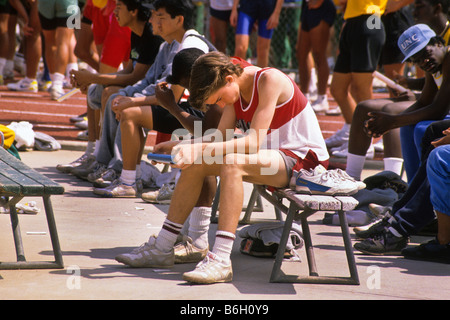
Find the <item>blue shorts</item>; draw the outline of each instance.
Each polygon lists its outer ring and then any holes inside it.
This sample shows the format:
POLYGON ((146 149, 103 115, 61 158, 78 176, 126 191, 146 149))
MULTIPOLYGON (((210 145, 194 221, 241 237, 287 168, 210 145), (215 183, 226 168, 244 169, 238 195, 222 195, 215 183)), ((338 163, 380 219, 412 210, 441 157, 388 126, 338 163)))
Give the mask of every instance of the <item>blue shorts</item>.
POLYGON ((276 0, 260 0, 256 1, 252 0, 242 0, 240 2, 237 26, 236 29, 236 34, 250 35, 255 22, 258 21, 258 36, 269 39, 273 36, 274 29, 269 30, 266 28, 267 22, 274 10, 276 4, 276 0))
POLYGON ((442 213, 450 216, 450 190, 449 186, 450 180, 450 145, 442 145, 430 152, 427 163, 427 174, 430 185, 430 199, 433 205, 434 209, 442 213))

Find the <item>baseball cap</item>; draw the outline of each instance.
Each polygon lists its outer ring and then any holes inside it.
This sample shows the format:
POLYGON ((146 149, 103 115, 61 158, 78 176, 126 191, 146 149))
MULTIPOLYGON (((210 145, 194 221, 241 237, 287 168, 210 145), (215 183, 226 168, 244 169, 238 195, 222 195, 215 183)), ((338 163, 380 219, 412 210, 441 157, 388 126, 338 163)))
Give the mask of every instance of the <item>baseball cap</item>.
POLYGON ((404 62, 424 48, 429 43, 430 39, 436 36, 435 32, 427 25, 423 24, 418 24, 409 28, 402 33, 398 40, 398 45, 405 57, 402 62, 404 62))
POLYGON ((168 83, 175 84, 180 84, 181 79, 184 77, 190 77, 191 70, 194 63, 198 57, 204 54, 204 52, 197 48, 185 48, 187 49, 180 50, 174 57, 172 64, 172 73, 166 79, 168 83))

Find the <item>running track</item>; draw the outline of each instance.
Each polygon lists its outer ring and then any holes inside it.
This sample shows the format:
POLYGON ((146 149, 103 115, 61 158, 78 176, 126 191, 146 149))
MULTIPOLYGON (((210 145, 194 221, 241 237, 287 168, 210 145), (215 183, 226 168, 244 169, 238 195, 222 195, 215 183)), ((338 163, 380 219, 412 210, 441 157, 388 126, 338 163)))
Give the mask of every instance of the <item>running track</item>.
MULTIPOLYGON (((80 115, 86 111, 86 100, 85 95, 79 93, 61 102, 51 101, 49 93, 45 92, 31 93, 7 91, 6 85, 0 87, 0 124, 6 125, 14 121, 27 121, 33 125, 33 130, 45 133, 60 141, 77 141, 77 134, 81 131, 71 123, 69 119, 74 116, 80 115)), ((342 116, 330 116, 318 114, 318 119, 324 138, 328 137, 341 128, 344 122, 342 116)), ((150 146, 154 144, 156 136, 156 132, 151 132, 147 141, 147 145, 150 146)), ((329 99, 330 107, 334 108, 337 105, 329 94, 329 99)), ((384 93, 374 93, 376 98, 388 96, 384 93)), ((376 158, 383 157, 377 153, 376 158)))

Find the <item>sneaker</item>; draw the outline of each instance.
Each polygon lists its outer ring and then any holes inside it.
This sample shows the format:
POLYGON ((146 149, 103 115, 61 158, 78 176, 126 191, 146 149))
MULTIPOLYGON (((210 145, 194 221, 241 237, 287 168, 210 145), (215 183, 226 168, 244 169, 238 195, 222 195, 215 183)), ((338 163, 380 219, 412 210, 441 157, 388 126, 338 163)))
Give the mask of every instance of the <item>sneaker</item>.
MULTIPOLYGON (((347 141, 339 147, 340 148, 330 150, 332 155, 339 158, 346 158, 348 155, 348 141, 347 141)), ((375 150, 373 145, 370 145, 370 146, 366 153, 366 159, 373 159, 375 154, 375 150)))
POLYGON ((92 193, 105 197, 124 198, 133 197, 137 197, 139 193, 136 184, 128 185, 122 182, 120 178, 115 179, 108 187, 102 188, 94 188, 92 193))
POLYGON ((350 130, 349 129, 345 130, 344 127, 339 130, 332 136, 326 139, 325 140, 325 141, 327 148, 331 148, 340 146, 349 141, 349 134, 350 130))
POLYGON ((428 242, 421 244, 418 246, 410 248, 406 248, 401 251, 401 253, 405 258, 409 259, 426 261, 442 263, 450 264, 450 243, 445 245, 440 244, 437 239, 433 239, 428 242))
POLYGON ((51 99, 54 100, 58 100, 61 96, 65 94, 65 92, 63 88, 58 86, 51 86, 49 90, 51 99))
POLYGON ((57 170, 64 173, 70 173, 70 172, 72 169, 80 166, 86 162, 90 156, 87 154, 83 154, 81 157, 74 161, 68 164, 58 164, 56 167, 57 170))
POLYGON ((76 116, 70 118, 70 122, 75 123, 81 121, 82 121, 86 118, 87 120, 87 113, 86 113, 76 116))
POLYGON ((49 92, 50 89, 52 85, 52 81, 44 80, 38 80, 38 90, 44 92, 49 92))
POLYGON ((173 267, 174 263, 174 251, 172 250, 167 253, 161 251, 157 249, 155 245, 156 241, 156 237, 152 236, 149 241, 145 243, 139 247, 135 249, 130 253, 125 254, 121 254, 115 257, 115 260, 126 265, 137 268, 147 267, 154 268, 168 268, 173 267))
POLYGON ((176 183, 166 183, 160 189, 156 198, 157 203, 162 204, 170 204, 171 198, 175 188, 176 183))
POLYGON ((87 180, 92 183, 103 175, 108 168, 107 167, 107 166, 101 163, 98 162, 97 161, 98 165, 95 169, 95 171, 88 174, 87 176, 87 180))
POLYGON ((408 242, 408 238, 403 236, 398 237, 392 233, 391 228, 387 228, 383 231, 372 238, 369 238, 361 242, 354 244, 354 248, 366 254, 373 255, 400 255, 402 250, 407 246, 408 242))
POLYGON ((360 226, 353 228, 353 230, 357 238, 362 239, 366 239, 375 237, 378 234, 382 233, 386 228, 391 227, 392 222, 396 219, 393 217, 388 213, 387 212, 383 218, 376 219, 369 224, 365 226, 360 226))
POLYGON ((337 108, 330 109, 325 112, 326 115, 337 116, 337 115, 341 115, 342 111, 341 111, 340 107, 335 107, 337 108))
POLYGON ((158 190, 146 192, 147 193, 142 193, 141 197, 145 202, 154 203, 158 203, 157 200, 156 200, 160 190, 159 188, 158 190))
POLYGON ((88 130, 86 130, 79 132, 77 135, 77 139, 80 140, 84 141, 88 141, 89 137, 88 136, 88 130))
POLYGON ((79 166, 72 169, 71 169, 70 173, 81 179, 86 180, 88 175, 93 172, 98 168, 100 164, 96 161, 96 157, 92 155, 91 155, 86 162, 79 166))
POLYGON ((84 130, 88 129, 88 121, 87 117, 84 117, 83 120, 75 122, 74 125, 75 126, 80 129, 84 130))
POLYGON ((228 282, 232 281, 233 274, 231 262, 225 262, 212 252, 208 252, 205 258, 199 263, 193 271, 187 272, 183 274, 183 280, 193 283, 204 284, 209 284, 221 282, 228 282))
POLYGON ((352 195, 358 191, 358 185, 353 181, 345 178, 334 170, 326 170, 322 165, 318 165, 314 170, 309 170, 301 169, 297 175, 295 191, 298 193, 314 194, 319 195, 352 195))
POLYGON ((363 182, 355 179, 349 175, 348 175, 346 171, 343 170, 338 168, 338 169, 333 170, 335 171, 337 175, 341 176, 342 179, 351 181, 357 185, 358 191, 366 188, 366 184, 363 182))
POLYGON ((206 256, 210 248, 201 249, 195 246, 191 238, 187 236, 185 236, 182 242, 179 243, 174 247, 175 261, 176 264, 187 263, 197 263, 203 260, 206 256))
POLYGON ((328 110, 329 108, 329 104, 327 99, 326 98, 324 99, 320 99, 320 102, 319 99, 313 102, 312 105, 313 110, 317 113, 322 112, 324 112, 328 110))
POLYGON ((114 169, 109 168, 104 171, 102 175, 93 181, 90 182, 92 182, 94 187, 99 188, 104 188, 109 186, 115 180, 119 177, 117 173, 114 169))
POLYGON ((27 92, 38 92, 38 84, 36 80, 26 79, 21 79, 21 80, 15 83, 9 83, 7 86, 8 90, 14 91, 27 92))

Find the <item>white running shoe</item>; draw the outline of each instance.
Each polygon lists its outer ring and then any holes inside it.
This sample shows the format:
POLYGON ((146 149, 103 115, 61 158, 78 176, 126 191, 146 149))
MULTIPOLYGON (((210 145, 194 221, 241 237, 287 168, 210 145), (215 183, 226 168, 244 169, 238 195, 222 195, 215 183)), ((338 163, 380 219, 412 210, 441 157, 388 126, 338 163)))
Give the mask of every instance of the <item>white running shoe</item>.
POLYGON ((333 116, 340 115, 342 112, 339 106, 338 107, 331 109, 328 110, 324 113, 327 115, 331 115, 333 116))
POLYGON ((325 140, 325 141, 327 148, 331 148, 340 146, 347 142, 348 142, 349 138, 350 128, 346 129, 346 127, 343 127, 337 131, 334 135, 326 139, 325 140))
POLYGON ((80 166, 89 161, 91 161, 91 158, 95 159, 96 158, 85 153, 79 158, 72 162, 68 164, 58 164, 56 167, 57 170, 64 173, 70 173, 72 169, 80 166))
POLYGON ((232 281, 233 274, 231 262, 226 262, 221 259, 215 254, 209 251, 205 258, 199 263, 193 271, 184 273, 183 276, 183 280, 193 283, 204 284, 209 284, 221 282, 228 282, 232 281))
POLYGON ((27 92, 38 92, 38 84, 37 80, 25 79, 25 78, 15 83, 9 83, 7 86, 8 90, 14 91, 27 92))
POLYGON ((309 170, 301 169, 297 177, 295 190, 299 193, 313 194, 318 195, 351 195, 355 193, 359 190, 359 187, 355 180, 348 179, 343 175, 335 170, 326 170, 322 165, 318 165, 314 170, 309 170))
POLYGON ((50 94, 52 100, 58 100, 61 96, 65 94, 65 92, 63 88, 59 86, 52 85, 49 90, 50 94))
POLYGON ((326 97, 319 98, 313 102, 311 106, 316 113, 323 112, 329 110, 329 105, 328 101, 326 97))
POLYGON ((116 261, 132 267, 139 268, 145 267, 154 268, 169 268, 174 266, 174 261, 175 261, 173 249, 167 253, 159 250, 156 247, 156 236, 151 236, 149 241, 145 243, 131 252, 125 254, 121 254, 115 257, 116 261))

